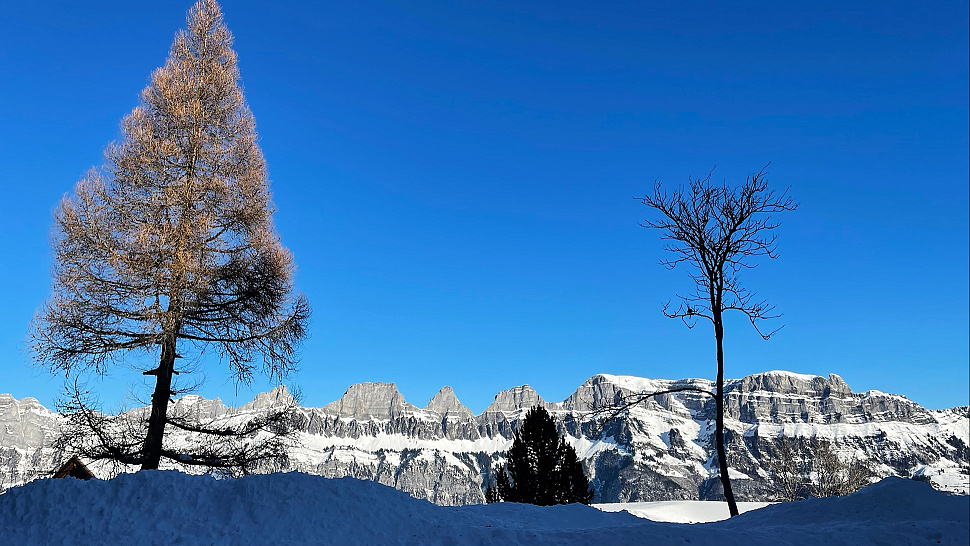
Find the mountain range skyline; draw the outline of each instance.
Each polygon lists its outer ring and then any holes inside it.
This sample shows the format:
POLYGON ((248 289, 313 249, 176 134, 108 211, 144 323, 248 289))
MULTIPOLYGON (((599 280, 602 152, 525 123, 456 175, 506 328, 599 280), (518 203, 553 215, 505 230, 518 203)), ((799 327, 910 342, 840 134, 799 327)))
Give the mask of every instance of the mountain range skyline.
MULTIPOLYGON (((434 399, 447 391, 448 396, 454 398, 473 415, 480 415, 495 403, 495 398, 476 396, 472 398, 475 402, 466 404, 463 400, 467 400, 465 393, 461 393, 446 382, 439 386, 427 384, 418 389, 421 395, 405 394, 398 381, 388 380, 368 380, 353 382, 347 388, 329 384, 326 389, 308 389, 296 382, 285 382, 281 384, 272 384, 257 377, 252 384, 231 390, 231 386, 223 384, 223 390, 204 384, 202 389, 184 394, 212 400, 218 399, 231 407, 241 407, 279 387, 283 387, 297 394, 303 407, 326 407, 338 402, 352 387, 369 384, 384 384, 393 386, 395 391, 406 400, 428 400, 428 404, 434 403, 434 399)), ((93 378, 105 382, 110 386, 99 396, 107 408, 137 405, 141 399, 127 395, 119 399, 110 398, 120 392, 122 383, 105 378, 93 378)), ((36 399, 46 407, 54 408, 57 404, 56 384, 59 380, 55 377, 49 380, 44 388, 33 394, 29 392, 7 393, 17 398, 27 397, 36 399)), ((903 392, 896 393, 878 388, 866 388, 860 392, 874 391, 895 394, 909 398, 925 407, 932 409, 946 409, 970 405, 970 397, 953 405, 937 406, 930 405, 903 392)), ((757 372, 733 379, 727 378, 726 382, 736 382, 750 375, 778 373, 807 377, 827 377, 819 374, 808 374, 776 369, 757 372)), ((500 389, 496 397, 504 392, 525 387, 537 393, 542 389, 542 380, 535 382, 541 386, 535 389, 529 381, 500 389)), ((567 400, 574 392, 573 391, 543 399, 543 401, 567 400)), ((618 377, 642 377, 636 375, 624 374, 596 373, 589 377, 601 376, 618 377)), ((704 377, 685 377, 679 381, 692 380, 712 380, 704 377)), ((130 394, 132 390, 130 381, 125 389, 130 394)), ((836 376, 842 379, 840 374, 830 373, 836 376)), ((424 407, 414 403, 415 407, 424 407)))
MULTIPOLYGON (((487 409, 476 415, 460 403, 453 390, 444 386, 424 407, 408 403, 392 382, 352 384, 340 398, 321 407, 295 407, 296 436, 288 449, 286 468, 273 467, 258 471, 292 470, 331 477, 349 476, 378 481, 440 504, 483 503, 483 489, 508 450, 518 422, 533 405, 543 403, 583 463, 600 502, 625 502, 633 500, 720 499, 712 441, 714 400, 691 390, 658 396, 604 423, 592 410, 604 408, 619 397, 688 385, 710 390, 711 381, 698 379, 670 380, 596 374, 560 402, 549 402, 527 385, 499 391, 487 409)), ((855 392, 837 375, 822 377, 775 370, 727 381, 725 398, 728 456, 731 475, 742 500, 768 500, 776 493, 764 466, 776 453, 782 440, 799 442, 800 449, 811 451, 825 440, 846 458, 863 458, 877 476, 923 477, 945 491, 970 492, 967 471, 970 455, 970 407, 929 410, 904 396, 876 391, 855 392)), ((39 477, 63 457, 50 447, 63 418, 30 398, 16 399, 2 393, 0 403, 0 469, 8 485, 39 477)), ((284 387, 279 387, 235 408, 193 394, 176 399, 170 411, 203 422, 254 418, 294 399, 284 387)), ((88 466, 101 478, 110 478, 119 469, 94 462, 88 466)), ((174 429, 165 440, 175 447, 193 439, 174 429)), ((145 408, 131 408, 123 418, 144 419, 145 408)))

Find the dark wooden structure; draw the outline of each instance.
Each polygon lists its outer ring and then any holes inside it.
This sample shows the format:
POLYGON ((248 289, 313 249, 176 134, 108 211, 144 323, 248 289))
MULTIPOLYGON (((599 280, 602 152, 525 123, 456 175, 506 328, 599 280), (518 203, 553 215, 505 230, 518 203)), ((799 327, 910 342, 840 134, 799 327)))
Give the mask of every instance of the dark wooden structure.
POLYGON ((79 460, 77 456, 72 456, 69 460, 60 467, 54 474, 53 478, 59 478, 72 477, 83 480, 88 480, 95 477, 93 473, 79 460))

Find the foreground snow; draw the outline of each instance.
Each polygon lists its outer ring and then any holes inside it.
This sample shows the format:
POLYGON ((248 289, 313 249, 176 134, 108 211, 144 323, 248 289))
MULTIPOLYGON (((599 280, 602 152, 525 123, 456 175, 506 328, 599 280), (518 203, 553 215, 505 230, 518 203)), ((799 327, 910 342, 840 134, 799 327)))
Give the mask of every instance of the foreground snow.
MULTIPOLYGON (((731 516, 726 502, 687 500, 689 501, 672 501, 594 504, 592 506, 604 512, 627 512, 638 517, 658 522, 687 523, 705 523, 726 520, 731 516)), ((738 502, 739 513, 744 513, 774 504, 769 502, 738 502)))
POLYGON ((349 478, 331 479, 296 473, 251 476, 236 480, 221 480, 166 471, 122 475, 110 481, 38 480, 0 495, 0 545, 170 544, 215 545, 279 544, 294 545, 328 544, 347 545, 441 544, 563 545, 690 544, 694 546, 836 544, 967 544, 969 498, 944 495, 919 482, 891 477, 846 498, 809 500, 768 506, 726 521, 692 525, 648 521, 623 512, 609 513, 581 505, 541 507, 508 503, 444 508, 376 483, 349 478))

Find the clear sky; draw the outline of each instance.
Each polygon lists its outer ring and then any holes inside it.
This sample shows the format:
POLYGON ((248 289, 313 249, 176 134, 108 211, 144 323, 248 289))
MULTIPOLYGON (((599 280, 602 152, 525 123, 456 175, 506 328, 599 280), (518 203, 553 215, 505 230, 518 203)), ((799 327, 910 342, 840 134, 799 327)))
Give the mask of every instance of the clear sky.
MULTIPOLYGON (((633 198, 649 191, 655 178, 674 185, 716 169, 715 179, 738 182, 770 161, 769 183, 790 188, 801 208, 782 217, 778 258, 747 274, 747 285, 783 311, 784 330, 766 343, 738 316, 726 326, 726 376, 733 377, 774 369, 843 377, 855 391, 874 389, 903 394, 931 408, 968 404, 968 231, 968 2, 423 2, 251 2, 228 0, 222 3, 272 179, 278 231, 298 262, 297 282, 315 312, 297 376, 306 405, 324 405, 357 381, 395 381, 407 400, 422 407, 446 383, 478 414, 499 390, 528 383, 548 400, 561 400, 596 372, 660 378, 715 377, 714 342, 710 328, 690 330, 660 314, 663 301, 691 287, 686 271, 663 269, 658 234, 637 225, 652 212, 633 198)), ((23 348, 29 319, 49 293, 51 210, 89 167, 96 165, 155 68, 160 66, 191 2, 15 2, 5 6, 0 25, 0 249, 0 390, 53 405, 61 380, 30 364, 23 348)), ((263 382, 238 388, 211 362, 202 394, 240 404, 268 386, 263 382)), ((100 388, 112 404, 138 376, 117 368, 100 388)))

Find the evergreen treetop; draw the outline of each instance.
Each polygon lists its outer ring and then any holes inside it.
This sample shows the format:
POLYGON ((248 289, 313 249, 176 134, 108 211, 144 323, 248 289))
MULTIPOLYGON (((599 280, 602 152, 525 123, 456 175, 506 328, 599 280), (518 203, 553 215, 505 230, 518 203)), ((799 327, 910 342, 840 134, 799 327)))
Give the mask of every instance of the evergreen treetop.
POLYGON ((593 492, 589 488, 589 483, 575 450, 559 434, 551 415, 541 406, 537 405, 528 411, 507 454, 507 463, 497 472, 495 489, 490 485, 486 501, 493 502, 500 500, 545 506, 579 502, 587 504, 592 500, 593 492))

